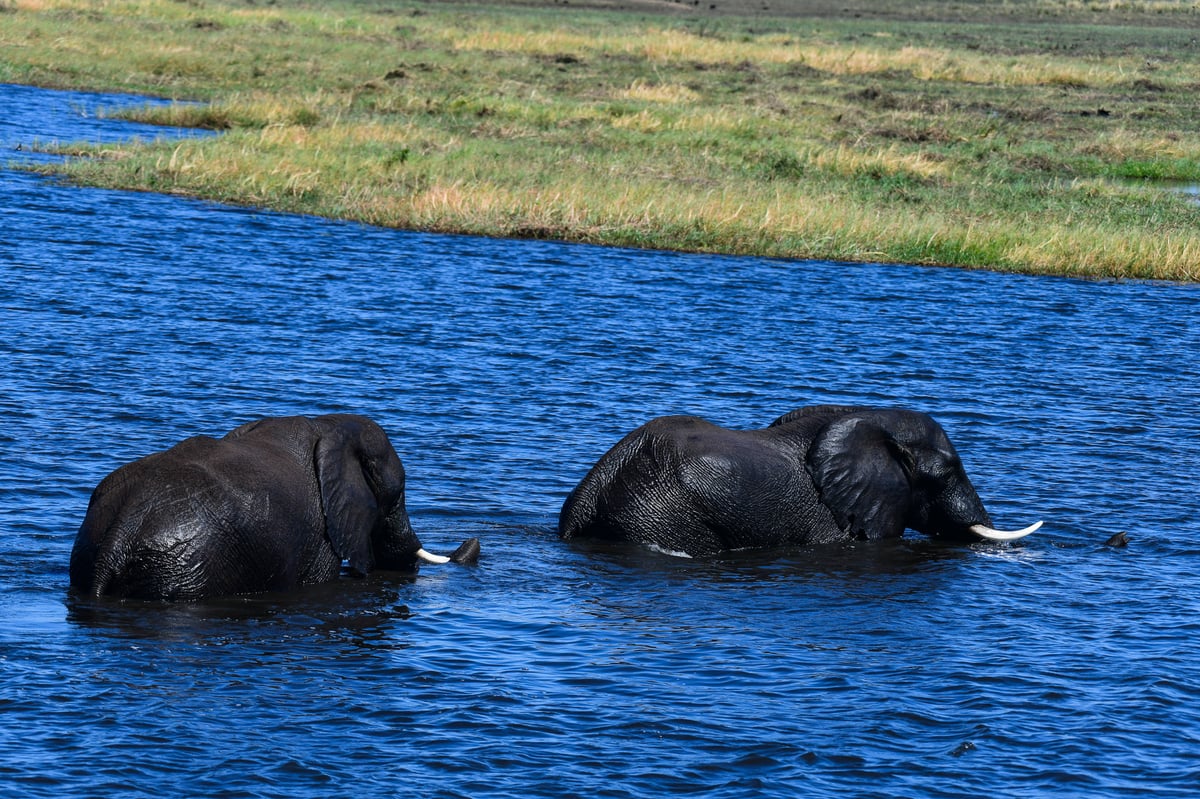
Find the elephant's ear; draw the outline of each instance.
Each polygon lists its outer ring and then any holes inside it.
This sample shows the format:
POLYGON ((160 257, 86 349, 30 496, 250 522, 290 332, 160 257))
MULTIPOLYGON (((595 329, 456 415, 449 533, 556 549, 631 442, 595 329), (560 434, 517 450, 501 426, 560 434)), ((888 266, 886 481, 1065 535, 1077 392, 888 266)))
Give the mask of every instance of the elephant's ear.
POLYGON ((349 562, 350 568, 361 574, 368 574, 374 565, 371 544, 371 535, 379 513, 377 500, 365 477, 357 437, 342 427, 325 430, 317 440, 314 456, 316 473, 321 496, 327 536, 336 554, 349 562))
POLYGON ((913 458, 882 426, 858 416, 847 416, 831 422, 814 440, 807 457, 807 464, 822 502, 831 511, 838 526, 855 538, 872 539, 901 535, 904 530, 911 494, 907 473, 913 458))

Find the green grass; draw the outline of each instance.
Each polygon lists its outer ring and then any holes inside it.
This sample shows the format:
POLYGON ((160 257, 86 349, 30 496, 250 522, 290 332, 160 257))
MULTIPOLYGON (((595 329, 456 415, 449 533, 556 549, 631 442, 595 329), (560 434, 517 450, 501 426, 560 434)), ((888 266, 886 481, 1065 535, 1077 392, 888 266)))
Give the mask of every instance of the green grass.
POLYGON ((775 3, 770 17, 755 2, 723 16, 683 5, 613 10, 442 2, 337 0, 310 3, 221 0, 0 0, 0 80, 51 86, 143 92, 206 103, 139 110, 140 119, 223 130, 213 139, 68 148, 92 156, 57 167, 79 183, 174 193, 407 228, 784 257, 910 262, 1054 274, 1200 280, 1200 206, 1157 183, 1200 182, 1200 5, 1195 2, 908 2, 775 3))

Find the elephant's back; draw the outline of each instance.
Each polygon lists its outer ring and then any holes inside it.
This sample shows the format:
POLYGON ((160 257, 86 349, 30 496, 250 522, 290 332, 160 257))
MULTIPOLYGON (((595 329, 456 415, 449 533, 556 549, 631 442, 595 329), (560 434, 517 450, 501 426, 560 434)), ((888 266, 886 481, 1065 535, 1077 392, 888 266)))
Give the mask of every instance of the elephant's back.
POLYGON ((87 593, 151 599, 188 599, 206 595, 286 587, 298 581, 302 556, 312 558, 315 546, 323 571, 335 570, 340 565, 324 540, 324 524, 316 511, 315 480, 309 469, 284 454, 241 442, 200 436, 186 439, 167 450, 141 458, 114 471, 96 488, 72 550, 70 573, 72 586, 87 593), (304 528, 301 547, 266 546, 284 529, 304 528))
POLYGON ((773 438, 759 435, 757 431, 725 431, 714 435, 693 440, 682 454, 678 471, 686 502, 696 508, 705 528, 717 535, 721 549, 767 548, 806 543, 821 521, 813 515, 816 497, 811 478, 804 464, 802 447, 780 446, 773 438))
POLYGON ((815 431, 824 426, 834 409, 830 406, 792 415, 785 424, 760 429, 736 430, 718 426, 697 417, 663 417, 647 430, 659 438, 660 466, 671 470, 679 486, 678 507, 691 509, 679 521, 691 534, 721 550, 780 547, 823 542, 838 538, 837 525, 819 500, 818 492, 805 460, 815 431))

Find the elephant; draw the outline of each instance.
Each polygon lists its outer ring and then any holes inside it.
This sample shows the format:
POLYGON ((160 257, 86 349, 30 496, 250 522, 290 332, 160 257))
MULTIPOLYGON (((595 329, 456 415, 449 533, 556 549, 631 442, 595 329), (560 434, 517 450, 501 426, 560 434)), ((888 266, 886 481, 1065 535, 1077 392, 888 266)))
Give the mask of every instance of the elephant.
POLYGON ((117 468, 96 486, 70 555, 69 575, 72 588, 83 595, 171 601, 193 601, 226 595, 288 590, 338 579, 345 560, 352 575, 363 576, 375 569, 415 572, 419 561, 473 563, 479 554, 478 540, 470 539, 449 557, 426 552, 413 531, 405 506, 405 468, 384 431, 369 418, 348 413, 310 417, 299 416, 259 419, 236 428, 222 438, 196 436, 117 468))
POLYGON ((694 416, 659 416, 631 432, 605 453, 567 497, 559 514, 558 533, 563 540, 586 538, 630 542, 677 555, 704 558, 739 550, 759 550, 826 543, 898 538, 908 529, 952 541, 1014 540, 1037 530, 1041 522, 1017 531, 996 530, 945 431, 929 415, 908 409, 820 405, 792 410, 761 430, 730 430, 694 416))

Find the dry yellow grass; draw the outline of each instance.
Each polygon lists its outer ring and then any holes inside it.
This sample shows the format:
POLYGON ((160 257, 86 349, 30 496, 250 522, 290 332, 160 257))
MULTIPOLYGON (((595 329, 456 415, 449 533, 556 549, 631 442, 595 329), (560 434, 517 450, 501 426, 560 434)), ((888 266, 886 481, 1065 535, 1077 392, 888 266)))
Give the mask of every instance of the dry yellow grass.
MULTIPOLYGON (((917 24, 850 19, 741 22, 430 4, 381 6, 345 0, 305 6, 124 0, 9 0, 17 10, 2 17, 0 79, 211 98, 211 104, 145 111, 146 119, 219 128, 224 135, 209 140, 88 149, 104 157, 65 167, 78 181, 186 194, 402 227, 499 235, 545 236, 601 243, 842 260, 894 260, 1040 272, 1196 279, 1200 235, 1195 204, 1126 182, 1130 179, 1200 179, 1200 131, 1194 110, 1200 58, 1179 26, 1149 29, 1080 9, 1108 26, 1057 25, 1066 6, 1035 0, 994 4, 953 4, 954 14, 1026 14, 1040 26, 927 20, 917 24)), ((1118 13, 1166 14, 1156 3, 1118 13)))
POLYGON ((480 31, 451 38, 455 49, 547 56, 565 53, 636 55, 661 64, 696 63, 711 65, 747 63, 807 66, 834 75, 865 75, 904 71, 921 80, 1016 85, 1114 86, 1138 70, 1138 57, 1099 54, 1091 64, 1049 55, 1025 54, 1003 58, 951 49, 897 44, 896 36, 878 33, 850 44, 829 40, 803 44, 788 35, 764 35, 751 41, 718 39, 675 28, 649 28, 632 37, 620 33, 583 35, 562 31, 480 31))

